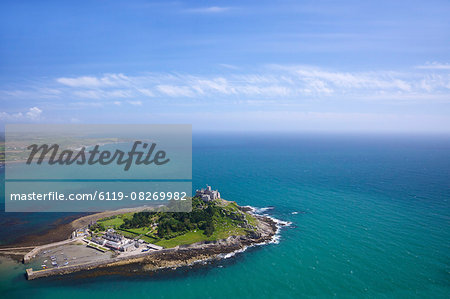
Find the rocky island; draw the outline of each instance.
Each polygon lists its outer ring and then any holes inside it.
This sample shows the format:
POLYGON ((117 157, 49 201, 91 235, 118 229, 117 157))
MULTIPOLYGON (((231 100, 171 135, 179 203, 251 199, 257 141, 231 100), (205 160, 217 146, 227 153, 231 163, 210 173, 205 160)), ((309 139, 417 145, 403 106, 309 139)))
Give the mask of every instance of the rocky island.
POLYGON ((268 243, 272 241, 278 230, 278 223, 271 218, 254 213, 251 207, 240 207, 234 202, 222 199, 219 192, 208 187, 198 191, 192 199, 192 211, 183 213, 149 211, 144 209, 104 212, 79 218, 73 222, 74 230, 70 239, 35 247, 24 255, 24 262, 32 266, 26 270, 27 279, 74 273, 94 272, 98 275, 122 273, 127 271, 140 272, 182 267, 201 262, 219 259, 253 245, 268 243))

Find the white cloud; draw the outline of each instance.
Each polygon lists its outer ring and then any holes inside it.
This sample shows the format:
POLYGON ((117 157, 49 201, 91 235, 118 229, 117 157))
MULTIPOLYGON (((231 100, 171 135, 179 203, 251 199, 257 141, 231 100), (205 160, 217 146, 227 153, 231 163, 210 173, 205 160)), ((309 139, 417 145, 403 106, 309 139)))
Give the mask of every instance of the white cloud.
POLYGON ((27 117, 32 120, 36 120, 40 119, 41 113, 42 115, 42 110, 37 107, 33 107, 32 106, 26 114, 26 118, 27 117))
POLYGON ((142 102, 140 101, 128 101, 129 104, 135 106, 142 106, 142 102))
POLYGON ((226 79, 222 77, 218 77, 211 80, 210 79, 198 78, 194 78, 190 84, 195 91, 200 94, 205 94, 206 91, 219 92, 217 93, 225 94, 229 94, 236 93, 236 92, 235 88, 228 83, 227 79, 226 79))
POLYGON ((153 92, 149 89, 145 88, 137 88, 137 91, 144 95, 148 97, 153 97, 155 96, 153 92))
POLYGON ((97 90, 75 90, 73 93, 76 97, 81 98, 94 99, 98 99, 102 98, 102 92, 97 90))
POLYGON ((104 103, 100 102, 88 101, 80 101, 76 102, 70 103, 71 106, 76 107, 90 107, 99 108, 104 107, 104 103))
POLYGON ((424 69, 441 70, 450 70, 450 64, 446 63, 431 62, 433 63, 428 63, 424 65, 420 65, 415 67, 415 68, 420 69, 424 69))
POLYGON ((126 76, 122 74, 108 74, 98 77, 87 77, 65 78, 63 85, 71 84, 73 96, 84 99, 106 99, 123 98, 143 100, 147 98, 169 97, 178 98, 224 98, 228 96, 239 97, 245 97, 249 100, 274 99, 293 99, 329 97, 368 99, 375 95, 382 99, 408 94, 413 95, 425 95, 448 94, 450 90, 450 74, 440 73, 430 73, 430 71, 406 72, 382 71, 354 72, 346 72, 299 65, 270 65, 256 72, 240 73, 229 73, 218 76, 199 76, 191 74, 177 74, 157 73, 138 76, 126 76), (91 88, 95 84, 97 88, 91 88))
POLYGON ((216 6, 212 6, 210 7, 205 7, 189 9, 185 10, 185 12, 194 13, 203 13, 207 14, 214 13, 220 13, 228 11, 232 8, 228 7, 222 7, 216 6))
POLYGON ((133 93, 131 90, 117 89, 110 90, 106 89, 88 89, 86 90, 76 90, 72 93, 76 96, 80 98, 89 99, 101 99, 122 98, 126 98, 133 97, 133 93))
POLYGON ((0 120, 5 121, 15 121, 19 120, 23 118, 23 114, 21 112, 15 113, 0 112, 0 120))
POLYGON ((227 69, 235 70, 239 70, 241 68, 239 67, 234 65, 222 63, 223 64, 219 64, 219 66, 220 66, 227 69))
POLYGON ((395 102, 410 100, 428 102, 436 99, 440 102, 450 102, 450 72, 442 67, 437 71, 427 68, 404 71, 352 71, 330 70, 318 67, 299 65, 268 65, 255 70, 230 70, 225 73, 205 75, 170 73, 148 73, 140 75, 106 74, 99 76, 83 76, 71 78, 58 78, 54 84, 46 83, 33 89, 0 91, 0 99, 28 99, 32 97, 38 98, 67 100, 85 105, 91 99, 94 105, 113 101, 123 103, 130 101, 156 101, 169 98, 181 99, 219 101, 261 101, 294 102, 314 99, 366 101, 381 100, 395 102))
POLYGON ((355 72, 355 73, 331 71, 305 66, 280 66, 274 65, 273 68, 287 71, 296 76, 295 80, 305 82, 310 85, 315 89, 318 87, 317 91, 323 91, 326 93, 330 93, 332 88, 337 91, 342 92, 363 89, 363 90, 374 89, 382 90, 383 89, 395 89, 403 91, 410 91, 411 87, 403 78, 404 74, 395 74, 391 72, 355 72))
POLYGON ((10 113, 4 112, 0 112, 0 120, 5 121, 9 121, 13 122, 18 121, 37 121, 41 119, 41 115, 43 111, 39 108, 37 107, 33 107, 28 110, 29 111, 23 112, 10 113))
POLYGON ((190 97, 194 96, 194 91, 188 86, 165 85, 157 85, 156 87, 158 91, 165 95, 172 97, 190 97))
POLYGON ((72 78, 64 78, 66 77, 57 78, 56 81, 61 84, 72 87, 95 87, 116 86, 114 87, 123 86, 127 86, 129 83, 129 78, 122 74, 106 74, 100 78, 91 76, 84 76, 72 78))

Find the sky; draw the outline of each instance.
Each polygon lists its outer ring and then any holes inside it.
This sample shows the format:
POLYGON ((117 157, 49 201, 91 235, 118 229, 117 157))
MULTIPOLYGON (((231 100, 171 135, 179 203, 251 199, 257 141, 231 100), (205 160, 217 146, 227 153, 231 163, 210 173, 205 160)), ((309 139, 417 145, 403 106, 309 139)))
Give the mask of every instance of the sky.
POLYGON ((192 123, 194 131, 420 132, 450 134, 450 1, 223 1, 103 1, 0 1, 0 124, 17 123, 192 123))

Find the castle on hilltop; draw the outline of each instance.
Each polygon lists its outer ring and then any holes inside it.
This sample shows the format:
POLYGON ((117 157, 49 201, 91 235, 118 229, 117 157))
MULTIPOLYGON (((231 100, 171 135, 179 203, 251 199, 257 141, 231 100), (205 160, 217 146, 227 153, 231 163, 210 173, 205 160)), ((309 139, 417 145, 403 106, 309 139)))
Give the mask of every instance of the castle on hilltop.
POLYGON ((219 194, 218 190, 212 190, 211 187, 207 185, 205 189, 202 188, 201 190, 196 190, 196 196, 200 197, 204 202, 208 202, 212 200, 219 199, 220 197, 220 192, 219 194))

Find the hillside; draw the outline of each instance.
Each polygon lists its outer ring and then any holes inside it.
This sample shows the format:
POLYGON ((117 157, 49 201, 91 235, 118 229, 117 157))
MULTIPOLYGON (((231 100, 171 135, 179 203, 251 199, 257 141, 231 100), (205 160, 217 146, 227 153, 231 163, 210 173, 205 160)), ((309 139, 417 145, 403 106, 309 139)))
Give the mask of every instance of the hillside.
POLYGON ((252 215, 241 210, 236 203, 220 199, 213 200, 209 202, 204 202, 195 196, 192 200, 192 212, 188 213, 154 212, 145 211, 133 213, 126 213, 98 220, 96 225, 90 229, 98 232, 103 231, 109 228, 113 228, 120 233, 129 238, 137 238, 142 239, 148 242, 168 248, 204 241, 213 241, 226 238, 232 236, 238 236, 251 235, 255 233, 257 224, 257 219, 252 215))

